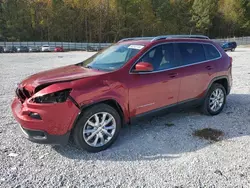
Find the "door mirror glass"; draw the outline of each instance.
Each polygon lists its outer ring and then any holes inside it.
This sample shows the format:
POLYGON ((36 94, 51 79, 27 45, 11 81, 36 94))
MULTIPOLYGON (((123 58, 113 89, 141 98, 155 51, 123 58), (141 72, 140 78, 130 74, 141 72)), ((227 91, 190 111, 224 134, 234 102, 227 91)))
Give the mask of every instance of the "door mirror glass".
POLYGON ((153 71, 154 68, 153 67, 151 63, 145 62, 141 62, 137 63, 135 67, 134 72, 149 72, 153 71))

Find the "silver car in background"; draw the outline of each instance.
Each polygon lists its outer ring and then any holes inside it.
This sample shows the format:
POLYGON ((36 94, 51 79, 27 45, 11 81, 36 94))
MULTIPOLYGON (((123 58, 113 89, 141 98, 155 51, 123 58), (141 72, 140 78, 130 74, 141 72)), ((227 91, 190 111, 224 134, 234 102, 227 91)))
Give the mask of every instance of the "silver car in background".
POLYGON ((51 52, 51 49, 49 45, 44 45, 41 47, 41 51, 44 52, 51 52))

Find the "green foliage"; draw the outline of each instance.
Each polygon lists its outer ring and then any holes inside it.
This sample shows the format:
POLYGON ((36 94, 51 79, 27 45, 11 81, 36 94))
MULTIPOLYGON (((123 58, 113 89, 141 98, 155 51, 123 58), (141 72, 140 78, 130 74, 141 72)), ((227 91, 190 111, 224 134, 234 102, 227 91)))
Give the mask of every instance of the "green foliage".
POLYGON ((194 0, 194 2, 192 8, 192 21, 195 25, 195 27, 198 32, 205 33, 212 27, 212 22, 217 11, 218 4, 218 0, 194 0))
POLYGON ((2 0, 0 3, 0 40, 17 41, 44 41, 54 41, 95 42, 113 42, 125 37, 140 36, 150 36, 172 34, 183 34, 196 33, 209 35, 211 37, 240 36, 250 34, 250 0, 149 0, 2 0))

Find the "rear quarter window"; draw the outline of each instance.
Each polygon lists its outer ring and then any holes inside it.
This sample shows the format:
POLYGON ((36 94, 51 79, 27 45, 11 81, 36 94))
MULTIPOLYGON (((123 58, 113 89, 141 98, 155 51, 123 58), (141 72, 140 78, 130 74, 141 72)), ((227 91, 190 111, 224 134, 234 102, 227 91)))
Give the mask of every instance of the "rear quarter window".
POLYGON ((220 57, 220 53, 218 51, 213 45, 209 44, 203 44, 206 54, 207 60, 209 60, 216 59, 220 57))

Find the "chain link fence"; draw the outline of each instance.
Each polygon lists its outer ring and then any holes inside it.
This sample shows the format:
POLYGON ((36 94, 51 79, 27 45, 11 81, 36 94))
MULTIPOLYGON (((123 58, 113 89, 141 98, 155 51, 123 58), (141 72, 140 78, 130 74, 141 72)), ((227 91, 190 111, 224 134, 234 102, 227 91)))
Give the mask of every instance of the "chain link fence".
POLYGON ((104 48, 111 45, 111 43, 82 43, 64 42, 0 42, 0 46, 5 47, 12 47, 10 46, 18 47, 22 46, 33 47, 40 47, 44 45, 49 45, 51 49, 55 48, 56 47, 62 47, 66 50, 72 51, 92 49, 95 50, 102 48, 104 48))
MULTIPOLYGON (((33 47, 40 47, 44 45, 48 45, 52 48, 58 47, 62 47, 66 50, 72 51, 92 49, 92 50, 96 50, 110 46, 113 43, 82 43, 64 42, 0 42, 0 46, 5 47, 11 46, 18 47, 22 46, 33 47)), ((238 44, 236 45, 250 45, 250 36, 248 37, 239 37, 227 38, 213 39, 214 41, 219 42, 230 42, 234 41, 238 44)))

